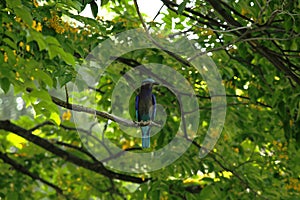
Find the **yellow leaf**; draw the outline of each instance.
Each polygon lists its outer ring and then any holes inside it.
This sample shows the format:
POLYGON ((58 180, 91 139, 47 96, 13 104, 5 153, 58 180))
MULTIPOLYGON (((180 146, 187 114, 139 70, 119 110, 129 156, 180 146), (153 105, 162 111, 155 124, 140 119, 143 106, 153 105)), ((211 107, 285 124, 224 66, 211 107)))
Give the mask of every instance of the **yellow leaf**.
POLYGON ((241 14, 244 16, 249 13, 246 9, 242 8, 241 14))
POLYGON ((224 178, 228 178, 229 179, 233 174, 229 171, 223 171, 222 174, 224 178))
POLYGON ((293 120, 291 118, 289 122, 290 126, 293 126, 293 120))
POLYGON ((50 119, 54 121, 56 123, 54 124, 60 125, 61 121, 59 116, 56 112, 52 112, 50 116, 50 119))
POLYGON ((191 178, 186 178, 188 179, 183 180, 183 183, 186 184, 191 183, 195 183, 199 182, 199 180, 191 178))
POLYGON ((62 119, 65 120, 70 120, 71 118, 71 113, 68 109, 68 111, 64 112, 62 116, 62 119))
POLYGON ((234 148, 234 150, 233 148, 234 152, 239 153, 239 148, 234 148))
POLYGON ((8 62, 8 56, 6 52, 4 52, 4 62, 8 62))
POLYGON ((37 129, 33 131, 32 134, 37 135, 41 134, 42 131, 39 129, 37 129))
POLYGON ((26 51, 29 52, 30 50, 30 46, 28 45, 26 45, 26 51))
POLYGON ((33 19, 32 28, 35 28, 36 26, 36 21, 34 20, 33 19))
POLYGON ((122 145, 122 150, 124 150, 128 148, 130 146, 126 143, 122 145))
POLYGON ((17 135, 11 133, 7 135, 6 139, 16 147, 19 149, 22 149, 24 147, 24 143, 28 143, 26 142, 28 141, 23 138, 17 135))
POLYGON ((38 7, 39 5, 37 1, 35 0, 33 0, 33 3, 35 7, 38 7))

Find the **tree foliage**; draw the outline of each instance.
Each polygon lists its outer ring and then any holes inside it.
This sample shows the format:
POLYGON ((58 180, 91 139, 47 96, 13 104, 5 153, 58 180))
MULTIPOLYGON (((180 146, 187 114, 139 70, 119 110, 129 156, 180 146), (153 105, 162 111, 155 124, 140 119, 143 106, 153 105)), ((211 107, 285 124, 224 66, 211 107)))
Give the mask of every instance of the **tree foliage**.
MULTIPOLYGON (((0 2, 0 84, 1 88, 0 105, 0 199, 100 199, 247 199, 251 198, 268 199, 300 199, 300 129, 299 77, 300 47, 300 6, 299 1, 274 0, 270 1, 223 1, 215 0, 177 1, 161 0, 163 7, 158 13, 161 19, 147 20, 140 12, 136 1, 112 0, 101 1, 101 6, 95 0, 57 0, 45 1, 5 0, 0 2), (152 138, 153 147, 149 150, 140 149, 141 140, 128 135, 120 128, 121 124, 137 128, 144 124, 134 123, 133 96, 131 97, 130 116, 126 119, 111 114, 111 106, 114 87, 124 74, 137 67, 149 63, 157 63, 169 66, 185 77, 195 92, 199 105, 200 122, 196 137, 186 152, 172 164, 153 172, 137 174, 117 171, 105 165, 106 161, 123 155, 112 155, 106 160, 100 160, 86 147, 84 138, 78 132, 100 144, 105 137, 124 150, 139 153, 161 149, 173 139, 180 123, 180 107, 175 95, 168 88, 160 87, 153 89, 159 104, 163 106, 167 117, 163 129, 152 138), (99 44, 107 39, 113 40, 117 33, 141 27, 147 35, 154 30, 158 37, 179 43, 182 36, 189 38, 202 54, 209 55, 218 67, 226 91, 227 107, 226 120, 221 136, 211 152, 204 158, 199 158, 199 151, 210 123, 211 113, 211 98, 205 79, 187 62, 188 58, 173 54, 158 47, 136 50, 115 58, 99 79, 96 84, 78 91, 72 91, 71 85, 76 81, 78 73, 90 52, 99 44), (75 111, 97 116, 97 123, 104 127, 101 133, 91 132, 92 127, 77 128, 73 118, 75 111), (78 15, 86 6, 90 6, 94 19, 78 15), (113 15, 112 20, 101 16, 99 8, 106 10, 113 15)), ((101 55, 106 56, 117 50, 112 47, 109 51, 100 51, 101 55)), ((128 160, 134 165, 136 161, 128 160)))

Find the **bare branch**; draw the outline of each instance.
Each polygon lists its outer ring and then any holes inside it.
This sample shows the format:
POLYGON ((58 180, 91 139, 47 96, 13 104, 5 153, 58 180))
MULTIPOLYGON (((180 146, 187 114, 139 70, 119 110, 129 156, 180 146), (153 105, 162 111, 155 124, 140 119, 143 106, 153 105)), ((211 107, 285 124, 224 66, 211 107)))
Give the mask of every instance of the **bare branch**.
POLYGON ((116 116, 112 114, 110 114, 106 112, 100 111, 90 108, 85 107, 80 105, 75 104, 71 104, 63 101, 56 97, 52 96, 52 100, 55 104, 60 106, 74 111, 87 113, 96 115, 100 117, 105 118, 123 125, 125 126, 136 127, 152 125, 155 126, 160 127, 160 125, 155 122, 147 121, 148 122, 143 121, 139 122, 133 121, 116 116))

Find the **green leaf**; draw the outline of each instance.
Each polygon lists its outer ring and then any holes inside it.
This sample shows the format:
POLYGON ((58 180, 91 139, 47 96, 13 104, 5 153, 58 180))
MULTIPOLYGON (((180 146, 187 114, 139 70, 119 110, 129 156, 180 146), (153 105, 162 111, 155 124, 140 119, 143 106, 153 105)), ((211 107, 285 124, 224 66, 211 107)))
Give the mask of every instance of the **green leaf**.
POLYGON ((6 53, 8 57, 8 63, 12 66, 16 64, 16 59, 12 49, 7 46, 0 46, 0 49, 4 50, 6 53))
MULTIPOLYGON (((6 30, 4 34, 10 38, 13 42, 18 41, 20 39, 18 34, 17 36, 15 33, 16 32, 14 32, 7 30, 6 30)), ((0 21, 1 23, 1 19, 0 21)))
POLYGON ((18 200, 19 199, 19 195, 18 192, 11 191, 7 194, 6 199, 10 200, 11 199, 18 200))
POLYGON ((179 23, 175 23, 175 29, 179 29, 180 30, 185 28, 185 27, 180 21, 179 23))
POLYGON ((97 17, 98 11, 98 6, 96 2, 94 1, 93 0, 90 4, 91 10, 94 17, 95 19, 97 17))
POLYGON ((14 7, 14 10, 17 16, 19 16, 27 25, 31 26, 33 22, 33 19, 30 12, 28 8, 24 6, 17 6, 19 7, 14 7))
POLYGON ((154 199, 160 199, 160 192, 159 187, 156 191, 155 189, 151 194, 151 197, 154 199))
POLYGON ((6 3, 9 8, 13 8, 17 7, 22 6, 21 0, 15 0, 13 1, 7 0, 6 3))
POLYGON ((51 101, 51 98, 48 92, 44 90, 32 90, 34 91, 30 92, 30 96, 35 97, 41 100, 50 101, 51 101))
POLYGON ((207 200, 216 199, 216 196, 214 192, 213 187, 212 185, 208 185, 206 186, 202 189, 200 194, 199 199, 205 199, 207 200))
POLYGON ((158 147, 162 147, 164 143, 164 138, 166 137, 162 134, 159 134, 159 136, 157 140, 157 145, 158 147))
POLYGON ((6 94, 9 90, 10 86, 10 82, 8 78, 4 77, 5 78, 0 79, 0 83, 1 87, 6 94))
POLYGON ((73 8, 74 8, 78 11, 80 11, 82 7, 81 1, 79 1, 67 0, 67 2, 66 3, 73 8))
POLYGON ((284 24, 283 22, 284 26, 284 27, 286 31, 287 32, 291 30, 294 24, 293 23, 293 19, 291 17, 287 17, 289 18, 285 19, 284 24))
POLYGON ((205 177, 201 180, 207 183, 213 183, 214 181, 214 179, 213 178, 205 177))
POLYGON ((107 5, 106 4, 110 1, 108 0, 101 0, 101 6, 107 5))
POLYGON ((32 30, 28 32, 27 37, 27 42, 36 41, 38 44, 39 50, 41 51, 45 49, 47 49, 47 43, 46 45, 45 40, 41 33, 37 32, 33 30, 32 30))
POLYGON ((52 59, 58 55, 59 53, 57 49, 59 48, 61 48, 55 45, 49 45, 48 48, 48 54, 50 59, 52 59))
POLYGON ((63 60, 68 64, 71 65, 75 65, 75 60, 73 55, 67 52, 66 52, 61 55, 63 60))
POLYGON ((61 56, 59 57, 62 58, 66 63, 71 65, 75 65, 75 60, 72 54, 69 53, 64 51, 62 48, 55 45, 49 45, 48 52, 50 59, 52 59, 57 56, 61 56))
POLYGON ((163 56, 159 55, 154 55, 156 54, 149 56, 148 60, 149 60, 150 63, 162 63, 163 59, 163 56))
POLYGON ((49 86, 52 87, 53 85, 53 81, 51 77, 46 73, 40 70, 32 72, 34 77, 39 80, 43 81, 45 83, 49 86))
POLYGON ((290 51, 291 50, 297 51, 298 49, 298 42, 295 41, 297 40, 294 40, 291 45, 290 47, 290 51))
POLYGON ((66 74, 64 75, 59 77, 59 82, 61 86, 63 86, 67 83, 71 81, 73 77, 72 76, 71 74, 66 74))
POLYGON ((179 14, 181 15, 183 12, 187 3, 188 3, 188 0, 184 0, 178 7, 178 11, 177 9, 178 13, 179 14))
POLYGON ((4 54, 3 56, 2 52, 0 52, 0 65, 1 63, 1 66, 4 61, 4 54))
POLYGON ((49 44, 60 46, 60 44, 56 38, 51 36, 48 36, 44 37, 46 42, 49 44))
POLYGON ((33 102, 33 104, 31 104, 34 108, 36 115, 36 116, 43 115, 43 116, 48 118, 54 121, 55 123, 60 124, 60 119, 57 119, 60 117, 58 117, 60 113, 58 107, 51 101, 46 100, 42 100, 37 103, 38 102, 33 102))
POLYGON ((8 38, 4 38, 3 41, 4 42, 10 46, 11 48, 16 49, 17 49, 17 47, 15 43, 15 42, 12 41, 8 38))
POLYGON ((55 112, 51 112, 49 119, 53 121, 56 125, 60 125, 61 121, 59 114, 55 112))

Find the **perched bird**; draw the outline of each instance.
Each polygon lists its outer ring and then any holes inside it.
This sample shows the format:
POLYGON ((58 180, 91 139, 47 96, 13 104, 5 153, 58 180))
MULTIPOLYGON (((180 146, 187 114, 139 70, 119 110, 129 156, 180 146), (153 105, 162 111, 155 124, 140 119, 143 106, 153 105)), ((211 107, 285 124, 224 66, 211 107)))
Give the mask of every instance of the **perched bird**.
MULTIPOLYGON (((149 121, 149 120, 153 121, 156 114, 156 99, 154 95, 153 93, 152 95, 152 86, 158 84, 153 79, 149 78, 142 81, 142 86, 141 86, 139 94, 136 96, 135 103, 136 117, 138 122, 143 121, 149 121)), ((150 126, 143 126, 141 127, 142 135, 142 148, 149 148, 150 146, 150 126)))

